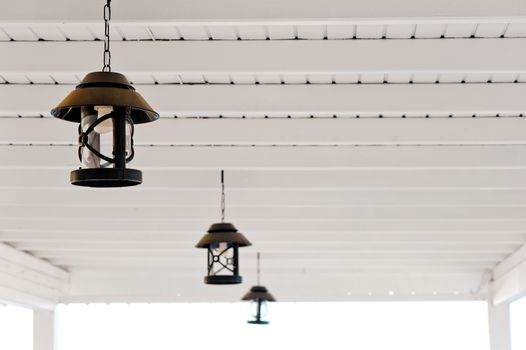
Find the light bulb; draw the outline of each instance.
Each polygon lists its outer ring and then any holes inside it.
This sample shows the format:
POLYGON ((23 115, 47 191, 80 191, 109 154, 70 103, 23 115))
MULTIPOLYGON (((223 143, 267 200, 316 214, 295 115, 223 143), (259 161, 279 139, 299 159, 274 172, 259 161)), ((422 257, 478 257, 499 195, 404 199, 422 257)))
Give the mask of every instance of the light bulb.
MULTIPOLYGON (((113 131, 113 125, 112 118, 108 118, 96 126, 95 126, 94 130, 99 134, 105 134, 113 131)), ((97 112, 97 119, 99 119, 104 116, 111 113, 113 111, 113 107, 111 106, 95 106, 94 108, 97 112)))

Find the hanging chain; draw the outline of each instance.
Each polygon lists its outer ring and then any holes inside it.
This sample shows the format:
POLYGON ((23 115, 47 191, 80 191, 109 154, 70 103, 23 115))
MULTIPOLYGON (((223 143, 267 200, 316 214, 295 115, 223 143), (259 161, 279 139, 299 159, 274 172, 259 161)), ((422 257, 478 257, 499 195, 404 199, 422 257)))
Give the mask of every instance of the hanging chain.
POLYGON ((221 170, 221 212, 221 222, 223 223, 225 220, 225 210, 226 206, 225 201, 225 195, 224 176, 224 172, 225 171, 221 170))
POLYGON ((259 287, 260 283, 260 252, 257 252, 257 284, 259 287))
POLYGON ((103 63, 103 67, 102 72, 111 72, 111 63, 110 40, 110 31, 111 9, 111 0, 107 0, 107 2, 104 8, 104 21, 105 25, 104 38, 104 44, 103 63))

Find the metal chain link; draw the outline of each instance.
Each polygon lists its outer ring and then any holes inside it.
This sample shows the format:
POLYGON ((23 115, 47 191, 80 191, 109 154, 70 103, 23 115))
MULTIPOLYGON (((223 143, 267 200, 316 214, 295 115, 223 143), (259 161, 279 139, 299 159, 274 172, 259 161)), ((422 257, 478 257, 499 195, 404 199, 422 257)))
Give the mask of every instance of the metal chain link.
POLYGON ((260 252, 257 252, 257 284, 259 287, 260 283, 260 252))
POLYGON ((225 199, 225 195, 224 176, 224 172, 225 171, 221 170, 221 205, 221 222, 223 223, 225 220, 225 212, 226 206, 225 199))
POLYGON ((107 0, 107 2, 104 8, 104 20, 105 24, 104 41, 103 65, 102 72, 111 72, 111 63, 110 40, 110 31, 111 9, 111 0, 107 0))

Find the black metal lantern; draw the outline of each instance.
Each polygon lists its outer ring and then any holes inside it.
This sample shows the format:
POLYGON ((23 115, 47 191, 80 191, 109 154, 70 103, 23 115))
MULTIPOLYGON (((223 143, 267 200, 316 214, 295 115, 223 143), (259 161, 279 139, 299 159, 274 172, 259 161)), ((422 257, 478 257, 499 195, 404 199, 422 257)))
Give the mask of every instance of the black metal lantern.
POLYGON ((253 319, 246 322, 252 324, 268 324, 269 322, 265 319, 268 308, 267 303, 276 301, 272 294, 269 293, 266 287, 260 285, 260 255, 258 251, 257 258, 257 285, 252 287, 249 292, 244 295, 242 299, 244 301, 251 301, 254 305, 255 309, 252 315, 253 319))
POLYGON ((79 123, 79 148, 78 152, 81 168, 71 172, 71 183, 75 185, 94 187, 118 187, 138 185, 142 183, 142 174, 140 170, 126 168, 126 164, 134 158, 133 136, 134 132, 134 125, 158 120, 159 116, 133 87, 124 75, 111 71, 111 54, 109 50, 109 21, 111 17, 110 0, 104 7, 105 20, 104 65, 102 72, 94 72, 87 74, 75 90, 69 93, 63 101, 51 111, 52 116, 69 121, 79 123), (110 146, 105 154, 103 148, 106 144, 105 138, 109 138, 108 142, 110 146))
POLYGON ((241 284, 242 278, 239 274, 239 248, 252 245, 244 235, 237 230, 233 224, 224 222, 225 210, 224 172, 221 171, 221 184, 222 188, 221 201, 221 209, 222 219, 220 223, 212 224, 207 232, 196 245, 197 248, 206 248, 208 253, 207 266, 207 275, 204 279, 206 284, 215 284, 219 285, 228 284, 241 284))

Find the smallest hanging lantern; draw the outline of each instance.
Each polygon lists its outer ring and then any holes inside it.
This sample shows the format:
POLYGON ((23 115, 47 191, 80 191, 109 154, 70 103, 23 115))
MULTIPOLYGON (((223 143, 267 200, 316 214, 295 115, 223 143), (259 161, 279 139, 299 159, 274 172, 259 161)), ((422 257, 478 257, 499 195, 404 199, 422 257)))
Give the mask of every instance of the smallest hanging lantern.
POLYGON ((276 300, 273 295, 269 293, 266 287, 260 285, 260 254, 258 251, 257 256, 257 285, 252 287, 249 292, 244 295, 242 299, 244 301, 251 301, 255 307, 252 315, 254 319, 246 322, 252 324, 267 324, 270 322, 264 319, 268 311, 267 302, 275 302, 276 300), (264 314, 262 309, 264 308, 264 314))
POLYGON ((239 274, 239 253, 238 248, 252 245, 244 235, 237 230, 233 224, 224 222, 225 216, 224 172, 221 170, 221 186, 222 190, 221 199, 221 222, 212 224, 207 232, 197 244, 196 248, 206 248, 208 251, 207 274, 204 279, 206 284, 241 284, 242 278, 239 274))

